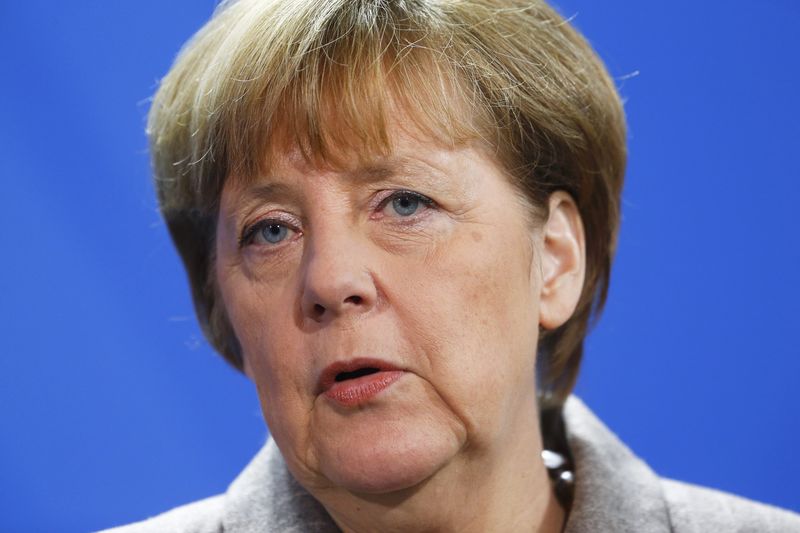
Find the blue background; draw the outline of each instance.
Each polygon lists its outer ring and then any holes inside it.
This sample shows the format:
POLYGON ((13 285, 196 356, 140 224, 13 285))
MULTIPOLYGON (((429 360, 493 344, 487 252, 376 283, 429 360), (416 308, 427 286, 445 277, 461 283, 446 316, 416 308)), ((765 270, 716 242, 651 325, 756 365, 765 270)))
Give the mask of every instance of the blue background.
MULTIPOLYGON (((182 43, 207 19, 215 4, 211 1, 4 1, 0 2, 0 152, 3 200, 0 212, 0 531, 83 531, 129 522, 223 490, 267 437, 253 387, 206 347, 194 319, 184 276, 157 211, 150 181, 143 126, 149 98, 182 43)), ((590 340, 578 390, 590 406, 659 473, 800 510, 800 461, 798 312, 800 263, 799 200, 800 103, 800 4, 790 0, 649 2, 561 0, 559 4, 598 49, 624 94, 630 126, 630 164, 624 198, 624 220, 608 309, 590 340)))

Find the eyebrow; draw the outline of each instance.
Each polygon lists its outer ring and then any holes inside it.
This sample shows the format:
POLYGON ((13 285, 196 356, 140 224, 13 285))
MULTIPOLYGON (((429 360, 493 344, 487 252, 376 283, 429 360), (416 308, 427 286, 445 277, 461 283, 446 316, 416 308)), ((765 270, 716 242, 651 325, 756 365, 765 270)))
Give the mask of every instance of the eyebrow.
POLYGON ((398 157, 375 163, 365 165, 347 174, 347 178, 357 183, 366 184, 387 180, 397 176, 406 176, 422 180, 428 185, 444 182, 445 172, 424 162, 406 157, 398 157))
MULTIPOLYGON (((353 170, 341 173, 344 179, 356 184, 366 185, 391 179, 398 176, 407 176, 421 181, 430 186, 446 182, 443 171, 423 162, 406 157, 397 157, 378 162, 365 164, 353 170)), ((243 191, 244 209, 255 203, 270 201, 279 202, 284 200, 293 201, 298 201, 296 190, 289 181, 285 181, 279 176, 266 176, 261 179, 257 179, 243 191)))
POLYGON ((346 173, 347 179, 357 183, 371 183, 391 178, 398 173, 399 165, 389 162, 383 162, 381 163, 375 163, 366 165, 359 168, 354 171, 346 173))
POLYGON ((253 202, 272 200, 291 199, 296 195, 289 184, 277 181, 264 183, 256 183, 246 188, 243 194, 246 203, 249 204, 253 202))

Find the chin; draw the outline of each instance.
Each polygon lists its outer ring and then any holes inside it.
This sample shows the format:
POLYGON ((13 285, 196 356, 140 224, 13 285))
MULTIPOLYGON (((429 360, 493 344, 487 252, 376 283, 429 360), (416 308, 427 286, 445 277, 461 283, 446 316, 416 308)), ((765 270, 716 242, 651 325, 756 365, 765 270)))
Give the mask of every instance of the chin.
POLYGON ((381 494, 411 488, 429 479, 452 461, 463 448, 466 441, 466 430, 446 407, 435 400, 435 396, 427 394, 418 382, 410 380, 398 387, 397 393, 390 393, 369 405, 356 409, 339 409, 326 404, 318 406, 313 422, 312 440, 318 472, 334 485, 356 493, 381 494))
POLYGON ((405 428, 394 424, 384 429, 352 432, 342 438, 331 439, 317 448, 320 471, 333 485, 355 493, 382 494, 411 488, 431 478, 452 460, 460 448, 454 436, 445 434, 431 435, 430 428, 405 428))

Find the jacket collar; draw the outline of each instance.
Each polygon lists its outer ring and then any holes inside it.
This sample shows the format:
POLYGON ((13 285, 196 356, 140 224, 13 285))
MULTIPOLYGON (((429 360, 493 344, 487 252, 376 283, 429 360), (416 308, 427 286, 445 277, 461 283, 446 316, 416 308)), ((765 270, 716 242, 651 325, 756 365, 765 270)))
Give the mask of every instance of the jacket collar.
POLYGON ((575 396, 571 396, 565 404, 564 415, 568 441, 575 463, 575 491, 573 503, 565 533, 586 533, 602 531, 664 533, 672 531, 667 506, 658 476, 624 444, 575 396))
MULTIPOLYGON (((659 479, 647 465, 633 454, 579 399, 573 396, 565 404, 564 414, 568 440, 575 463, 575 495, 565 533, 585 533, 601 531, 662 533, 671 531, 669 516, 659 479)), ((275 442, 271 438, 225 493, 224 531, 234 533, 251 533, 274 531, 293 533, 310 532, 332 533, 339 530, 320 503, 299 485, 290 474, 275 442)))
POLYGON ((234 533, 261 533, 268 531, 295 533, 315 532, 326 533, 340 531, 320 503, 296 482, 288 470, 275 442, 271 438, 227 490, 223 520, 223 531, 234 533))

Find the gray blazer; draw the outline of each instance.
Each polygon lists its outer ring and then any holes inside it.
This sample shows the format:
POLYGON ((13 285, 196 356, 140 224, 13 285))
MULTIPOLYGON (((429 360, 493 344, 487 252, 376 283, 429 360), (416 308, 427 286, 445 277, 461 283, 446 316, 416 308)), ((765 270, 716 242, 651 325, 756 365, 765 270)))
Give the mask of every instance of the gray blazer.
MULTIPOLYGON (((638 458, 577 398, 571 397, 564 408, 568 439, 575 461, 576 490, 565 533, 633 532, 640 533, 678 532, 682 533, 719 532, 800 533, 800 515, 717 491, 659 478, 643 461, 638 458)), ((337 532, 337 528, 321 505, 293 480, 275 444, 271 439, 231 485, 226 493, 180 507, 145 521, 109 530, 114 533, 184 533, 337 532)))

